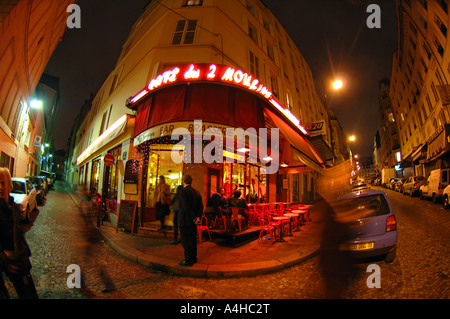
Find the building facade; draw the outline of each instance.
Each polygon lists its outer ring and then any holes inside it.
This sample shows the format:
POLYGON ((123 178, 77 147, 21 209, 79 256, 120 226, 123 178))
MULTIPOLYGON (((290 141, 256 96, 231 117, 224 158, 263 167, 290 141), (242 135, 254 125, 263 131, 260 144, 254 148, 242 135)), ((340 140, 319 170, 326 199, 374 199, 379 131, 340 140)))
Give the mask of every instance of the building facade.
MULTIPOLYGON (((136 200, 139 206, 139 219, 141 223, 154 220, 155 188, 162 174, 174 193, 184 174, 189 173, 194 176, 194 187, 201 191, 206 208, 209 196, 221 187, 231 192, 235 188, 240 189, 249 202, 285 201, 304 202, 314 198, 318 174, 326 165, 326 156, 323 151, 313 147, 303 124, 323 121, 328 124, 328 113, 316 93, 311 72, 305 60, 283 27, 261 0, 232 0, 228 1, 206 0, 167 0, 150 2, 133 27, 115 67, 93 100, 91 108, 79 128, 70 163, 74 163, 72 182, 79 186, 100 191, 104 197, 113 223, 117 217, 117 208, 121 200, 136 200), (243 129, 246 135, 230 148, 214 148, 213 142, 225 144, 227 129, 243 129), (196 163, 196 148, 204 155, 206 149, 218 161, 208 162, 204 157, 196 163), (174 132, 183 132, 193 138, 188 144, 172 138, 174 132), (276 156, 280 164, 276 173, 267 174, 276 156), (172 158, 174 146, 179 147, 178 152, 182 159, 177 162, 172 158), (279 128, 279 137, 262 134, 275 132, 271 128, 279 128), (260 156, 264 148, 261 141, 267 141, 265 159, 260 156), (205 137, 205 133, 216 132, 219 138, 205 137), (115 160, 106 164, 104 159, 107 154, 115 160), (195 139, 196 134, 204 136, 200 143, 195 139), (252 158, 252 150, 256 150, 258 159, 252 158)), ((325 145, 330 145, 330 132, 326 129, 322 139, 325 145)))
POLYGON ((61 0, 23 1, 9 1, 0 5, 2 13, 0 24, 0 139, 1 150, 0 165, 9 168, 13 176, 22 177, 39 173, 43 151, 43 142, 51 133, 47 134, 49 121, 47 109, 54 106, 33 102, 35 91, 50 58, 65 32, 67 15, 66 8, 75 1, 61 0))
POLYGON ((406 177, 413 174, 427 177, 432 169, 444 167, 449 167, 448 154, 449 146, 448 142, 450 118, 449 108, 450 102, 448 98, 450 73, 448 68, 450 60, 448 34, 449 19, 448 10, 448 2, 443 0, 433 1, 409 1, 397 1, 397 7, 399 26, 399 46, 393 57, 393 65, 390 83, 389 97, 391 105, 384 114, 387 120, 395 122, 398 136, 398 144, 394 143, 388 151, 395 154, 395 164, 387 160, 388 165, 401 164, 400 169, 401 175, 406 177), (396 157, 399 149, 400 155, 396 157))

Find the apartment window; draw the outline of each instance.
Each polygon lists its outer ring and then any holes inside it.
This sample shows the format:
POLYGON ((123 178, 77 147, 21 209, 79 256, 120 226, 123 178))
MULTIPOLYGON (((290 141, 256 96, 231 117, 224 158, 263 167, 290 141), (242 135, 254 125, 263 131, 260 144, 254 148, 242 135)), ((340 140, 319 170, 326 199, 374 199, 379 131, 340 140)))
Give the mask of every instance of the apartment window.
POLYGON ((101 124, 100 129, 99 136, 103 133, 106 128, 106 124, 107 116, 108 112, 106 110, 103 115, 101 124))
POLYGON ((435 15, 435 22, 437 25, 442 34, 446 37, 447 35, 447 28, 441 20, 438 15, 435 15))
POLYGON ((292 110, 292 100, 289 92, 286 92, 286 105, 289 110, 292 110))
POLYGON ((448 7, 447 0, 437 0, 437 2, 441 8, 442 8, 445 13, 448 13, 448 7))
POLYGON ((250 22, 248 25, 248 33, 251 38, 257 43, 258 41, 257 34, 257 30, 250 22))
POLYGON ((250 66, 250 71, 255 77, 259 78, 259 60, 257 56, 251 51, 249 52, 250 66))
POLYGON ((444 51, 444 50, 441 44, 437 38, 438 37, 434 36, 434 43, 438 52, 441 56, 442 58, 444 51))
POLYGON ((430 60, 431 56, 431 52, 427 45, 424 43, 423 42, 423 47, 427 55, 428 60, 430 60))
POLYGON ((274 50, 272 45, 271 44, 267 44, 267 53, 269 57, 272 61, 275 61, 274 54, 274 50))
POLYGON ((274 94, 277 98, 278 96, 278 85, 277 78, 275 76, 271 75, 270 78, 271 86, 273 95, 274 94))
POLYGON ((431 88, 436 102, 439 101, 439 95, 438 93, 435 85, 433 81, 431 84, 431 88))
POLYGON ((176 27, 172 42, 172 45, 185 44, 191 44, 194 42, 194 38, 197 25, 197 20, 179 20, 176 27))
POLYGON ((253 6, 248 5, 246 6, 248 11, 254 16, 255 16, 255 11, 253 6))
POLYGON ((431 113, 433 109, 433 106, 430 99, 428 94, 427 93, 426 100, 429 111, 429 113, 431 113))
POLYGON ((183 7, 192 6, 202 6, 203 0, 184 0, 182 5, 183 7))

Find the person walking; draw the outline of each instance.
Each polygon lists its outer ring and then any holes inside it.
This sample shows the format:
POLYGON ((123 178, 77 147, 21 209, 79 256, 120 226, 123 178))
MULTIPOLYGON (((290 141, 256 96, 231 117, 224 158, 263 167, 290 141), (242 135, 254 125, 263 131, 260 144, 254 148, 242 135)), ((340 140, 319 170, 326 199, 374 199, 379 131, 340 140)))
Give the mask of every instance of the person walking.
POLYGON ((182 185, 178 185, 176 193, 172 201, 172 209, 174 213, 173 225, 174 239, 168 243, 174 245, 179 244, 181 240, 178 239, 178 217, 180 205, 180 197, 179 195, 180 191, 183 187, 182 185))
POLYGON ((185 174, 183 182, 184 186, 180 191, 180 208, 178 218, 178 226, 180 230, 181 240, 184 250, 185 259, 178 264, 182 266, 191 266, 197 262, 197 228, 196 223, 198 223, 202 215, 203 207, 202 197, 198 191, 191 186, 193 179, 191 175, 185 174))
POLYGON ((34 282, 30 273, 32 266, 30 260, 31 252, 26 241, 22 225, 23 216, 21 216, 19 206, 14 202, 14 198, 10 194, 12 187, 12 182, 10 173, 7 168, 0 167, 0 286, 0 299, 6 299, 10 298, 9 294, 4 284, 2 273, 4 272, 12 283, 20 299, 38 299, 38 297, 34 282))
POLYGON ((155 209, 156 207, 156 216, 158 220, 160 220, 161 227, 158 229, 158 233, 166 228, 164 224, 165 220, 165 216, 170 215, 170 188, 168 184, 166 184, 165 179, 162 174, 159 178, 159 183, 157 187, 155 209))

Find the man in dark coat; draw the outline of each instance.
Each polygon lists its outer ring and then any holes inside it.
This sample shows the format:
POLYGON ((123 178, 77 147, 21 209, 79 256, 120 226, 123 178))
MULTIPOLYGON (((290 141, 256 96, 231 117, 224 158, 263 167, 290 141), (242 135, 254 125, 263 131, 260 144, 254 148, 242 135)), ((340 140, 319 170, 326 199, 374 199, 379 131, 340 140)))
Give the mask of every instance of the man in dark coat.
POLYGON ((183 181, 184 187, 180 191, 180 207, 178 215, 178 226, 180 230, 182 244, 184 249, 185 259, 178 264, 183 266, 191 266, 197 262, 197 227, 196 223, 200 220, 203 210, 203 204, 201 194, 191 186, 193 180, 191 175, 186 174, 183 181))

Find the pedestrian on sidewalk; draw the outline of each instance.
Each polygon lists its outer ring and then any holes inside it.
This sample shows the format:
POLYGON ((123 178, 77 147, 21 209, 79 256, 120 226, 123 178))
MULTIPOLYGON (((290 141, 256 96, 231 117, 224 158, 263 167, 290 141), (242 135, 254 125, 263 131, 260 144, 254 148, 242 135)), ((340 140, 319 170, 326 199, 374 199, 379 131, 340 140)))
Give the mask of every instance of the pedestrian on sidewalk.
POLYGON ((170 188, 168 184, 166 184, 165 179, 162 174, 159 178, 159 183, 156 190, 156 202, 155 206, 156 210, 156 217, 160 220, 161 226, 157 231, 161 231, 165 229, 165 225, 164 224, 166 216, 170 214, 170 205, 171 201, 170 196, 170 188))
POLYGON ((185 174, 183 182, 184 186, 180 191, 180 208, 178 218, 178 225, 180 229, 181 240, 184 250, 185 259, 178 264, 183 266, 191 266, 197 262, 197 224, 200 220, 203 210, 203 204, 201 194, 191 186, 193 179, 191 175, 185 174))
POLYGON ((3 280, 2 273, 6 274, 12 283, 20 299, 38 299, 38 297, 34 282, 30 273, 32 266, 30 260, 31 252, 25 238, 22 223, 24 219, 21 215, 19 205, 14 202, 14 198, 10 194, 13 186, 9 169, 0 167, 0 278, 0 285, 4 286, 0 288, 0 299, 4 298, 7 299, 10 297, 3 280))
POLYGON ((181 240, 178 239, 178 217, 180 205, 180 200, 179 195, 180 191, 183 187, 182 185, 178 185, 176 193, 172 201, 172 209, 174 213, 173 225, 174 239, 168 244, 178 244, 181 240))

